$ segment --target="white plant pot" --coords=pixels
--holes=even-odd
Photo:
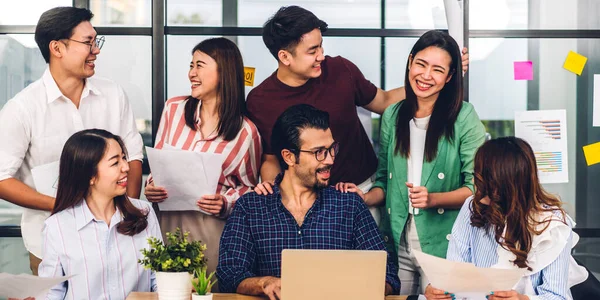
[[[207,295],[199,295],[195,293],[193,293],[192,296],[192,300],[212,300],[213,298],[213,294],[211,293]]]
[[[189,300],[191,295],[192,287],[191,281],[192,275],[186,272],[156,272],[157,287],[157,291],[159,300]]]

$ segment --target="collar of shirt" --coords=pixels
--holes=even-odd
[[[74,216],[76,221],[77,229],[79,231],[87,225],[93,221],[98,222],[104,222],[103,220],[99,220],[95,218],[89,207],[84,199],[74,206],[73,209]],[[110,221],[110,228],[115,226],[124,219],[118,207],[115,206],[116,210]]]
[[[51,103],[61,97],[68,98],[63,95],[55,81],[48,67],[45,71],[42,77],[46,91],[47,99],[47,103]],[[89,96],[91,92],[96,95],[101,95],[100,90],[92,84],[89,80],[85,80],[84,88],[82,92],[81,99],[83,99]]]
[[[283,205],[280,188],[280,184],[283,178],[283,172],[276,176],[273,187],[273,194],[268,199],[268,205],[274,210],[278,210],[281,212],[285,212],[295,223],[296,220],[288,209]],[[307,223],[308,219],[306,218],[309,214],[313,214],[317,211],[319,211],[322,206],[322,198],[327,197],[323,193],[325,189],[319,189],[317,192],[317,197],[311,208],[307,212],[304,217],[303,227]]]

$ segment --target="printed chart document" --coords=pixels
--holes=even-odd
[[[432,286],[455,294],[456,299],[485,300],[487,295],[492,291],[509,291],[514,287],[525,273],[527,269],[507,269],[485,268],[479,268],[470,263],[450,261],[415,250],[413,250],[415,256]]]
[[[51,278],[34,276],[29,274],[24,274],[16,275],[4,273],[0,273],[0,297],[23,299],[30,297],[36,297],[36,299],[45,299],[43,298],[38,298],[45,295],[47,290],[60,283],[66,280],[73,276]]]
[[[191,151],[167,149],[157,149],[146,146],[146,150],[155,185],[163,187],[167,190],[168,198],[158,205],[161,211],[179,211],[194,210],[204,212],[197,205],[197,201],[204,195],[215,194],[217,190],[218,181],[221,174],[222,166],[225,156],[221,154],[206,153],[202,153]]]
[[[35,167],[31,170],[34,183],[37,191],[48,196],[55,197],[57,192],[59,172],[59,160],[51,163]]]
[[[525,111],[515,112],[515,136],[523,139],[530,144],[534,152],[537,163],[538,171],[538,175],[541,183],[564,183],[568,182],[568,166],[567,143],[566,114],[566,110],[539,110],[537,111]]]

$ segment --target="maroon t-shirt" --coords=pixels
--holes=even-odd
[[[377,158],[370,141],[358,117],[356,106],[363,106],[369,104],[374,98],[377,92],[377,87],[367,80],[355,64],[340,56],[334,57],[326,56],[325,60],[321,63],[322,73],[318,78],[311,79],[303,85],[298,87],[291,87],[283,83],[277,78],[276,71],[250,92],[247,98],[248,115],[258,128],[262,137],[265,154],[274,154],[271,148],[271,134],[274,123],[284,110],[291,106],[298,104],[309,104],[321,110],[328,112],[330,117],[330,127],[335,141],[339,142],[340,146],[331,174],[330,183],[347,182],[359,184],[366,180],[375,172],[377,165]]]

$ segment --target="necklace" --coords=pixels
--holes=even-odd
[[[212,136],[216,131],[218,127],[217,125],[208,135],[204,136],[203,135],[203,139],[206,139]]]
[[[199,117],[196,121],[196,130],[202,135],[203,135],[202,138],[205,139],[211,136],[212,136],[213,132],[214,134],[216,130],[217,132],[218,127],[218,123],[215,127],[209,134],[205,136],[202,133],[200,126],[201,126],[201,121]]]

